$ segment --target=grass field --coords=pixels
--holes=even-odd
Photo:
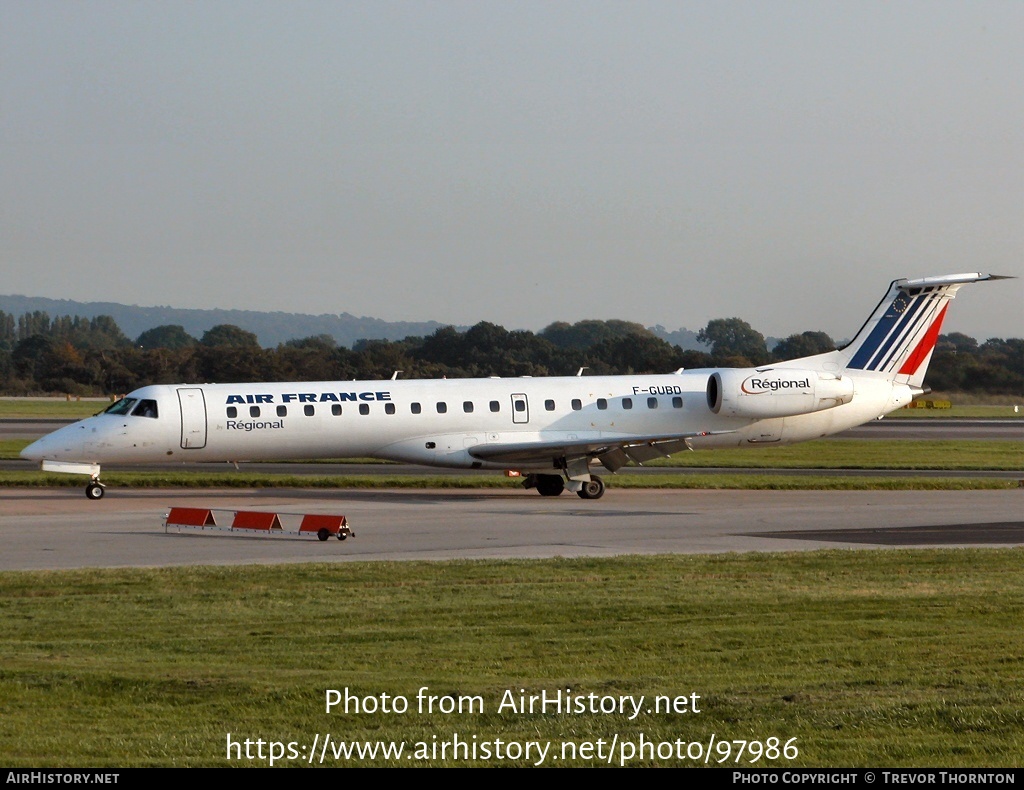
[[[0,398],[0,419],[14,418],[71,419],[79,419],[90,416],[110,406],[111,400],[97,400],[67,401],[63,399]]]
[[[835,489],[852,490],[879,489],[1001,489],[1017,487],[1017,481],[993,478],[899,477],[884,474],[887,469],[1021,471],[1024,476],[1024,446],[1011,441],[825,440],[769,450],[726,450],[684,453],[648,464],[666,467],[793,468],[822,470],[818,475],[785,476],[739,472],[685,473],[641,476],[624,469],[618,474],[604,476],[609,488]],[[260,464],[249,464],[240,472],[224,464],[210,466],[209,471],[139,471],[104,474],[104,481],[114,487],[346,488],[489,488],[518,486],[518,481],[499,475],[431,475],[427,469],[422,475],[357,475],[346,473],[346,464],[324,465],[324,475],[290,475],[259,472]],[[27,467],[24,471],[0,472],[0,485],[23,487],[58,486],[83,487],[82,476],[43,474]],[[16,459],[25,440],[0,441],[0,458]],[[840,469],[878,470],[878,476],[852,477],[828,473]]]
[[[649,466],[775,468],[855,469],[959,469],[964,470],[981,469],[1024,470],[1024,444],[1018,441],[948,440],[819,439],[790,446],[748,449],[728,449],[679,453],[668,459],[658,459],[645,465]]]
[[[1024,408],[1019,408],[1015,413],[1014,402],[1020,407],[1024,407],[1024,398],[1007,398],[1009,405],[987,405],[955,404],[949,409],[926,409],[922,408],[906,409],[900,409],[887,415],[885,419],[900,418],[957,419],[997,419],[1024,418]]]
[[[646,466],[700,468],[709,467],[744,468],[797,468],[842,469],[1011,470],[1024,469],[1024,444],[1014,441],[960,440],[878,440],[822,439],[786,447],[683,452],[666,459],[658,459],[648,462]],[[15,459],[29,441],[20,440],[0,440],[0,459]],[[366,459],[353,459],[361,463],[373,461]],[[253,472],[254,463],[246,467]]]
[[[745,763],[761,766],[1017,766],[1024,751],[1024,575],[1021,550],[933,550],[929,551],[858,551],[526,561],[397,563],[0,573],[0,700],[0,764],[7,766],[215,766],[227,764],[227,738],[295,742],[297,750],[328,733],[335,739],[437,744],[459,735],[465,742],[551,743],[549,755],[561,755],[561,744],[618,740],[611,764],[619,764],[625,743],[748,740],[789,742],[798,756]],[[582,695],[646,697],[699,695],[700,713],[564,714],[497,710],[504,696],[566,690]],[[405,713],[325,712],[326,689],[347,689],[358,697],[405,696],[411,708]],[[450,703],[479,696],[482,712],[420,713],[415,696],[422,686]],[[379,757],[359,760],[327,759],[327,765],[456,765],[467,761]],[[644,757],[627,764],[690,765],[689,759]],[[596,758],[563,761],[548,758],[545,765],[603,764]],[[469,764],[509,764],[495,757]]]

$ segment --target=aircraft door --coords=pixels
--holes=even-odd
[[[522,393],[517,394],[512,394],[511,398],[512,404],[512,413],[513,423],[518,424],[527,424],[529,421],[529,411],[527,395]]]
[[[201,388],[181,388],[177,389],[181,411],[181,448],[186,449],[200,449],[206,447],[207,437],[207,414],[204,394]]]

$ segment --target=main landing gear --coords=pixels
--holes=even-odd
[[[605,485],[602,479],[594,475],[591,475],[591,481],[583,483],[581,489],[577,492],[578,496],[584,499],[590,499],[595,500],[601,498],[605,491]]]
[[[540,496],[552,497],[561,495],[564,489],[564,482],[561,476],[555,475],[536,475],[536,487]]]
[[[528,476],[524,483],[524,487],[528,488],[535,487],[540,495],[548,497],[558,496],[566,489],[565,480],[559,475],[536,474]],[[605,491],[605,485],[602,479],[595,475],[591,475],[591,480],[577,485],[581,486],[576,492],[579,497],[583,499],[595,500],[601,498]]]

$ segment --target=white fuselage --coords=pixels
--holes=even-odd
[[[842,349],[759,367],[680,371],[666,375],[220,384],[148,386],[135,391],[103,413],[57,431],[26,447],[21,457],[41,462],[42,469],[90,475],[86,496],[101,499],[100,466],[106,463],[209,462],[257,460],[371,457],[436,466],[517,470],[528,473],[523,484],[546,496],[559,495],[565,486],[587,500],[601,497],[605,485],[590,469],[598,463],[610,471],[687,449],[766,446],[794,443],[835,434],[900,408],[924,391],[924,377],[950,300],[965,284],[1001,278],[978,272],[890,282],[886,294],[850,343]]]
[[[869,372],[854,379],[854,397],[847,403],[811,413],[765,419],[728,417],[712,413],[706,397],[710,370],[695,370],[666,375],[266,383],[145,386],[127,397],[156,402],[156,417],[103,413],[56,431],[25,449],[24,458],[87,464],[192,462],[371,457],[435,466],[550,471],[552,464],[480,460],[470,451],[480,445],[619,443],[635,438],[707,433],[687,441],[694,449],[786,444],[826,436],[874,419],[912,399],[910,389]]]

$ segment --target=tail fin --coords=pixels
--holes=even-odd
[[[838,352],[845,360],[847,369],[874,371],[887,375],[890,379],[916,387],[922,386],[926,370],[936,343],[949,302],[963,284],[1005,278],[995,275],[967,273],[911,280],[903,279],[892,281],[887,293],[852,342]]]

